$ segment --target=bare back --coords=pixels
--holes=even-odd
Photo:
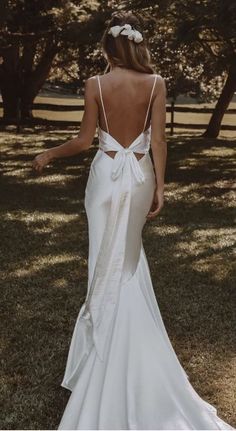
[[[98,119],[100,128],[114,137],[122,146],[126,148],[145,130],[150,126],[151,108],[155,92],[155,87],[156,75],[137,72],[132,70],[119,68],[119,70],[114,70],[109,73],[98,78],[98,84],[97,101],[99,108]],[[114,150],[105,152],[113,158],[116,152]],[[142,154],[134,153],[138,159],[142,157]]]

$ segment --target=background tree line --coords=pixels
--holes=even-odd
[[[20,108],[22,118],[26,119],[32,116],[32,103],[46,80],[58,79],[63,82],[70,82],[79,87],[83,86],[85,78],[105,68],[105,63],[101,53],[99,42],[106,22],[117,7],[115,1],[95,0],[78,1],[74,0],[54,0],[50,2],[43,0],[2,0],[0,4],[0,87],[2,95],[5,120],[14,121]],[[169,95],[174,101],[179,94],[187,94],[195,97],[200,101],[218,100],[204,136],[213,137],[218,136],[222,119],[236,89],[236,4],[234,0],[191,0],[187,2],[183,0],[170,1],[129,0],[119,2],[119,9],[131,10],[139,14],[143,19],[144,31],[149,41],[153,61],[158,72],[166,79]]]

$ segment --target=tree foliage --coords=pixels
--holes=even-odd
[[[112,0],[80,0],[53,0],[49,2],[45,0],[3,0],[0,4],[0,54],[2,61],[0,68],[0,83],[4,105],[4,113],[6,117],[14,117],[20,101],[22,115],[29,116],[31,104],[46,79],[73,82],[81,86],[85,78],[104,69],[105,62],[102,56],[99,43],[106,20],[110,18],[111,12],[118,9],[130,10],[139,14],[143,20],[143,31],[147,37],[156,71],[166,78],[169,95],[175,99],[180,93],[189,94],[201,100],[209,101],[219,97],[211,126],[209,134],[217,135],[223,115],[236,89],[236,4],[234,0],[182,0],[123,0],[118,5]]]
[[[60,67],[65,72],[65,76],[73,78],[79,55],[79,48],[87,44],[93,45],[98,38],[103,28],[104,17],[98,2],[94,0],[82,0],[78,3],[77,1],[54,0],[49,2],[44,0],[3,0],[1,6],[0,53],[2,60],[0,67],[0,84],[4,106],[4,115],[9,118],[16,116],[17,107],[20,101],[22,115],[27,117],[31,115],[30,106],[54,66],[54,73]],[[68,68],[68,60],[71,63]]]
[[[180,93],[188,93],[197,97],[201,100],[212,100],[218,97],[218,101],[206,132],[207,136],[217,137],[223,116],[236,90],[236,5],[235,0],[191,0],[187,2],[183,0],[159,0],[154,8],[151,1],[133,0],[124,0],[122,4],[125,8],[146,11],[150,8],[154,30],[154,34],[150,41],[153,53],[161,72],[166,78],[170,95],[175,98]]]

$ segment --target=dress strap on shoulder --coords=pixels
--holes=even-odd
[[[103,99],[102,93],[100,80],[99,75],[97,75],[97,79],[99,88],[100,98],[103,110],[104,117],[106,125],[107,131],[109,134],[109,129],[106,115]]]
[[[155,76],[151,92],[148,106],[147,110],[144,124],[143,131],[143,133],[145,129],[148,116],[151,103],[154,90],[156,82],[157,76],[157,74],[155,74]]]

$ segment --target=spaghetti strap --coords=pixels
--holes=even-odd
[[[100,98],[103,110],[103,112],[105,120],[107,131],[109,134],[109,129],[107,119],[105,110],[104,105],[102,94],[101,86],[100,81],[99,75],[97,75],[98,85],[99,86]]]
[[[156,74],[154,80],[154,81],[150,97],[148,106],[146,115],[144,124],[143,131],[143,133],[145,129],[148,116],[150,107],[153,94],[156,82],[157,76]]]

